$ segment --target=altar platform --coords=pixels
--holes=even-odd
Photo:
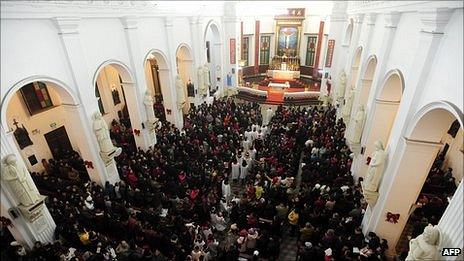
[[[267,72],[267,76],[273,79],[278,80],[285,80],[289,81],[300,78],[300,71],[281,70],[268,70]]]

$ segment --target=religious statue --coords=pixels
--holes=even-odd
[[[206,95],[207,88],[206,84],[204,80],[203,66],[199,66],[201,67],[198,67],[198,72],[197,70],[198,78],[198,88],[200,95]]]
[[[180,76],[181,75],[177,75],[176,78],[176,83],[177,101],[178,109],[180,110],[184,106],[185,102],[184,85]]]
[[[350,142],[355,143],[353,144],[358,144],[360,143],[363,130],[364,121],[365,121],[366,114],[364,110],[364,106],[359,104],[358,109],[354,122],[353,128],[351,132],[350,138]]]
[[[346,74],[343,70],[340,76],[339,80],[337,84],[336,96],[336,100],[339,100],[343,98],[345,93],[346,83]]]
[[[110,134],[107,123],[104,120],[100,112],[95,112],[93,115],[93,129],[98,141],[100,149],[100,154],[105,163],[109,163],[113,158],[118,156],[122,153],[122,149],[114,146],[110,137]]]
[[[377,140],[374,144],[374,146],[375,150],[371,159],[369,165],[366,177],[365,181],[364,179],[363,190],[365,190],[375,192],[378,190],[379,183],[381,176],[381,169],[382,165],[384,162],[386,157],[383,145],[381,141]]]
[[[405,260],[407,261],[424,260],[437,260],[437,257],[439,250],[440,232],[438,226],[434,226],[430,224],[424,228],[424,232],[416,238],[410,240],[409,245],[409,251],[407,256]]]
[[[208,91],[211,86],[210,73],[210,71],[207,63],[205,63],[205,65],[203,67],[203,78],[205,86],[205,89],[206,87]]]
[[[195,92],[194,85],[191,81],[191,80],[190,78],[187,84],[187,91],[188,97],[195,97]]]
[[[16,140],[21,150],[28,146],[33,145],[33,143],[29,136],[29,134],[26,128],[25,128],[23,124],[22,127],[18,127],[18,123],[19,124],[14,118],[13,121],[14,126],[15,124],[16,129],[13,133]]]
[[[154,133],[156,126],[156,124],[158,120],[155,115],[153,104],[154,106],[154,101],[150,91],[148,89],[145,93],[144,99],[143,101],[147,118],[147,127],[149,131]]]
[[[39,193],[32,182],[28,177],[29,173],[27,169],[19,162],[14,154],[9,154],[3,158],[1,168],[2,169],[1,176],[2,180],[6,181],[14,197],[24,206],[31,206],[41,200],[40,194]]]
[[[348,124],[350,119],[353,102],[354,94],[355,91],[354,90],[350,90],[345,100],[345,103],[342,110],[342,116],[345,123]]]

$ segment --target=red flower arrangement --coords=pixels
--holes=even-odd
[[[394,214],[390,212],[388,212],[387,215],[386,221],[392,223],[396,223],[394,224],[398,223],[398,219],[400,218],[400,214]]]

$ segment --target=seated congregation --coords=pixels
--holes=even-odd
[[[44,160],[45,173],[32,173],[41,194],[49,196],[47,205],[56,223],[55,242],[51,244],[37,243],[32,251],[25,251],[23,247],[15,243],[8,245],[7,254],[13,259],[36,260],[241,260],[290,260],[298,256],[299,260],[385,260],[384,252],[389,246],[374,233],[363,234],[360,226],[366,205],[360,187],[354,183],[350,170],[352,159],[344,138],[345,125],[342,119],[337,120],[335,107],[322,108],[278,107],[270,120],[262,118],[259,104],[226,99],[192,108],[185,118],[184,128],[180,130],[168,122],[160,121],[157,130],[157,144],[145,152],[135,147],[129,126],[116,122],[112,123],[111,136],[115,144],[123,148],[123,153],[115,159],[122,180],[113,185],[108,183],[101,186],[87,179],[85,164],[76,152],[68,152],[58,159]],[[296,249],[291,254],[284,246],[291,240],[296,240]]]

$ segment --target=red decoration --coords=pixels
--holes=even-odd
[[[333,53],[334,51],[335,40],[331,39],[328,42],[328,46],[326,56],[326,60],[325,67],[330,68],[332,64]]]
[[[235,38],[230,38],[229,55],[230,53],[230,64],[236,64],[236,42]]]
[[[135,135],[140,136],[140,133],[141,131],[137,129],[134,129],[134,131]]]
[[[13,227],[12,221],[8,218],[3,216],[0,217],[0,224],[1,222],[2,226],[9,227]]]
[[[86,167],[87,168],[94,169],[93,162],[89,161],[84,161],[84,163]]]
[[[369,165],[371,160],[371,158],[369,155],[366,160],[366,165]]]
[[[400,218],[400,214],[394,214],[390,212],[388,212],[387,215],[387,217],[385,221],[392,223],[396,223],[394,224],[398,223],[398,219]]]

